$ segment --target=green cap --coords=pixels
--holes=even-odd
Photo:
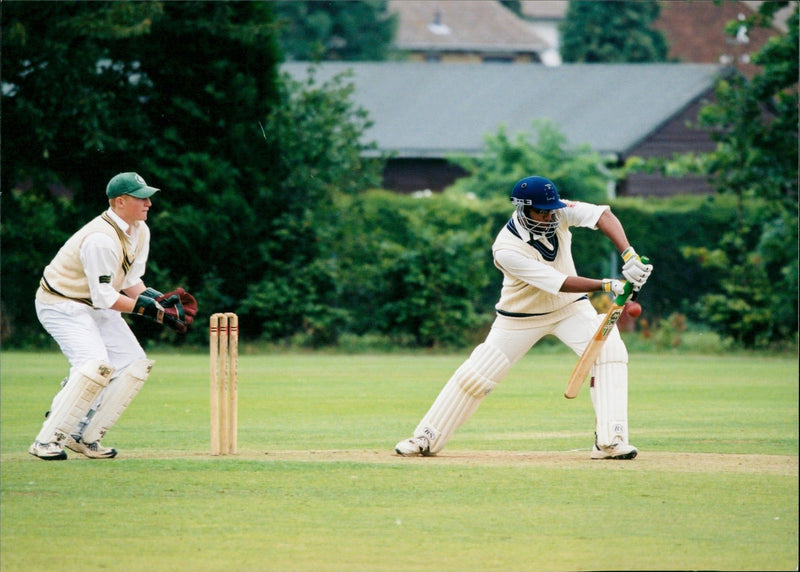
[[[115,198],[126,194],[141,199],[148,198],[160,190],[156,188],[148,186],[142,177],[136,173],[131,172],[117,174],[109,181],[106,191],[108,198]]]

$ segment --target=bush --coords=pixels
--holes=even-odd
[[[490,314],[500,274],[493,266],[490,250],[497,216],[508,217],[494,212],[497,202],[470,199],[458,194],[444,194],[421,198],[402,196],[383,191],[373,191],[360,196],[339,198],[336,210],[337,227],[331,229],[326,256],[336,283],[335,306],[346,311],[349,333],[359,335],[377,333],[389,336],[399,344],[429,347],[465,345],[469,331],[481,326]],[[508,204],[502,203],[503,210],[508,211]]]

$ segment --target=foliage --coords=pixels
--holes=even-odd
[[[125,157],[143,156],[148,140],[136,138],[147,131],[147,121],[132,90],[133,70],[109,58],[108,44],[128,38],[138,41],[149,33],[153,20],[161,15],[162,3],[74,2],[6,2],[2,8],[2,50],[3,58],[2,131],[5,144],[0,178],[3,191],[2,228],[3,253],[2,276],[2,317],[4,342],[18,342],[41,334],[33,310],[33,296],[43,268],[70,234],[76,230],[76,221],[87,221],[108,205],[102,192],[110,176],[121,170]]]
[[[2,17],[3,91],[2,129],[5,141],[14,141],[13,151],[7,147],[3,157],[2,188],[22,190],[44,197],[68,195],[75,198],[78,217],[93,211],[104,202],[96,193],[116,171],[122,156],[145,151],[145,143],[135,143],[136,133],[146,132],[147,124],[132,88],[135,70],[111,59],[108,48],[109,44],[129,38],[136,42],[149,34],[154,20],[162,13],[162,3],[74,2],[12,2],[3,4]],[[75,165],[92,165],[81,173]],[[15,209],[13,198],[7,208]]]
[[[561,57],[565,63],[627,63],[662,62],[667,60],[668,46],[665,38],[661,32],[650,27],[657,18],[660,11],[658,2],[651,0],[633,2],[621,0],[609,0],[607,1],[590,1],[570,2],[565,17],[560,26],[562,40],[560,49]]]
[[[328,253],[330,264],[335,270],[338,306],[348,309],[349,331],[361,334],[375,332],[390,336],[398,343],[425,346],[460,346],[470,342],[469,332],[484,323],[496,300],[499,274],[491,261],[490,246],[501,220],[505,223],[509,210],[508,204],[466,199],[457,193],[415,198],[381,191],[374,191],[364,195],[342,198],[336,208],[336,217],[340,222],[328,242],[332,247]]]
[[[276,233],[259,244],[259,259],[265,270],[261,278],[248,282],[247,293],[240,310],[250,314],[260,329],[253,332],[274,339],[289,337],[298,331],[311,335],[314,344],[335,342],[341,315],[331,295],[335,287],[326,256],[332,246],[325,236],[342,222],[331,214],[338,195],[352,195],[379,183],[382,164],[381,160],[365,158],[365,152],[375,152],[375,144],[360,144],[361,136],[371,124],[365,112],[350,101],[353,85],[347,82],[347,73],[320,85],[312,68],[305,83],[294,81],[287,73],[281,76],[281,104],[267,118],[264,132],[268,144],[280,147],[281,152],[273,165],[275,192],[259,209],[260,215],[276,229]]]
[[[717,147],[709,153],[677,155],[667,160],[630,158],[625,165],[630,170],[657,171],[672,177],[690,173],[707,175],[719,194],[732,198],[734,216],[727,231],[720,236],[717,243],[694,247],[684,243],[682,253],[695,264],[699,264],[703,275],[717,276],[717,286],[710,291],[707,284],[691,313],[708,324],[725,339],[750,348],[776,345],[797,340],[798,329],[798,130],[798,9],[796,4],[788,23],[788,34],[773,35],[751,61],[761,66],[761,72],[750,80],[736,73],[721,78],[716,86],[715,100],[702,108],[699,115],[699,124],[710,131]],[[767,2],[743,22],[738,20],[725,27],[733,35],[740,26],[769,25],[775,12],[785,6],[786,2]]]
[[[619,198],[612,202],[612,208],[625,227],[627,236],[638,252],[649,257],[655,269],[639,299],[648,314],[657,321],[679,310],[696,321],[699,317],[699,303],[703,295],[720,289],[720,274],[704,267],[704,260],[693,255],[694,249],[713,250],[730,230],[735,227],[737,214],[735,201],[728,197],[679,196],[669,199]],[[575,251],[580,246],[576,242]]]
[[[481,199],[451,188],[446,193],[429,196],[405,196],[379,191],[339,198],[330,216],[340,222],[322,242],[332,247],[324,255],[332,286],[330,303],[341,312],[338,332],[362,336],[380,334],[393,338],[397,344],[429,346],[462,346],[479,341],[480,333],[491,323],[502,277],[491,260],[491,244],[513,210],[505,197]],[[735,203],[728,198],[686,196],[662,200],[616,199],[610,203],[638,250],[650,256],[657,269],[640,296],[649,318],[657,323],[679,310],[699,322],[695,306],[705,293],[720,290],[718,273],[706,271],[699,260],[676,244],[692,249],[713,249],[736,220]],[[608,240],[589,229],[572,229],[574,258],[579,274],[592,277],[618,276],[619,257]]]
[[[720,291],[704,294],[698,304],[699,317],[722,335],[748,348],[763,348],[795,340],[797,335],[797,219],[787,216],[762,225],[760,232],[728,232],[722,238],[718,248],[683,248],[685,255],[700,261],[704,270],[721,276]],[[744,245],[757,242],[753,251],[745,252]]]
[[[337,343],[341,336],[388,336],[405,346],[461,346],[475,341],[491,321],[502,277],[491,262],[490,245],[511,212],[507,196],[517,179],[538,172],[555,180],[565,198],[607,203],[606,183],[616,175],[606,170],[601,157],[586,147],[570,148],[554,125],[535,122],[536,140],[501,129],[488,138],[486,156],[453,158],[471,174],[441,195],[421,197],[362,191],[378,186],[382,165],[374,144],[362,141],[371,120],[353,101],[347,74],[319,84],[313,70],[303,84],[276,73],[278,59],[270,2],[223,3],[13,2],[3,5],[3,135],[15,144],[3,150],[2,301],[3,344],[35,343],[43,337],[31,301],[43,268],[67,237],[107,205],[102,190],[113,173],[134,169],[159,188],[150,217],[153,239],[146,283],[164,290],[180,285],[196,294],[201,303],[199,325],[211,311],[232,310],[242,314],[242,338],[320,346]],[[751,348],[797,337],[797,15],[787,36],[772,41],[758,57],[765,73],[749,82],[735,76],[720,84],[716,105],[704,109],[703,122],[715,129],[719,147],[706,157],[679,158],[664,167],[675,172],[690,168],[713,174],[721,192],[716,198],[681,197],[665,201],[611,200],[637,250],[652,257],[656,270],[641,298],[652,323],[667,323],[676,312],[711,324],[721,334]],[[575,263],[580,274],[599,278],[617,272],[618,257],[606,240],[586,228],[573,230]],[[134,323],[143,339],[174,337],[144,323]],[[182,341],[200,345],[206,335],[200,326]]]
[[[516,133],[513,137],[508,134],[505,126],[501,126],[496,134],[485,136],[486,150],[480,157],[455,156],[450,159],[469,173],[466,177],[457,180],[453,188],[482,198],[499,197],[508,198],[515,183],[520,179],[533,174],[539,174],[553,180],[563,198],[603,204],[608,198],[607,186],[613,174],[604,167],[602,157],[587,146],[569,147],[566,136],[550,121],[534,121],[532,124],[536,131],[535,142],[531,142],[530,134]]]
[[[363,0],[343,2],[283,1],[273,2],[278,26],[280,47],[288,60],[312,61],[331,60],[358,61],[378,61],[387,59],[397,24],[397,16],[388,12],[386,0]]]
[[[261,308],[259,288],[267,292],[291,291],[290,297],[272,299],[274,313],[254,311],[254,319],[242,320],[243,335],[290,336],[305,325],[303,315],[332,320],[313,311],[324,306],[325,277],[313,263],[320,251],[317,238],[334,193],[355,191],[378,183],[380,160],[362,160],[361,134],[368,124],[363,112],[356,111],[348,98],[352,90],[339,79],[322,86],[301,86],[276,77],[277,60],[269,2],[151,3],[145,15],[136,3],[65,3],[37,5],[17,2],[4,6],[3,22],[12,32],[3,34],[5,82],[11,87],[3,92],[3,130],[21,142],[3,156],[4,207],[3,319],[5,336],[12,326],[17,337],[3,342],[21,343],[41,333],[33,312],[32,296],[44,265],[68,236],[107,205],[101,191],[114,173],[134,169],[160,189],[150,214],[152,241],[146,283],[163,290],[181,284],[201,300],[199,323],[212,311]],[[125,22],[112,32],[105,26],[80,26],[96,15],[104,21],[116,18]],[[31,219],[52,230],[31,238]],[[67,48],[79,46],[79,58],[67,60]],[[190,332],[189,341],[203,339],[203,327]],[[147,324],[134,323],[137,333],[151,335]],[[52,117],[56,130],[49,130],[41,118]],[[29,254],[31,240],[39,241],[35,256]],[[65,203],[49,204],[59,194]],[[55,28],[46,26],[51,21],[63,22]]]
[[[717,146],[703,161],[717,191],[736,197],[739,215],[736,224],[717,249],[698,253],[706,258],[708,268],[723,275],[722,292],[709,294],[703,298],[702,315],[718,332],[748,347],[761,347],[797,337],[798,291],[798,49],[798,10],[797,5],[787,24],[789,33],[772,37],[760,52],[754,55],[753,62],[762,66],[762,71],[750,81],[739,75],[720,81],[716,90],[716,102],[708,105],[700,112],[701,125],[712,129]],[[750,18],[748,25],[768,25],[773,12],[786,2],[763,4],[759,13]]]

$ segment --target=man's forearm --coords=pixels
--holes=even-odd
[[[606,210],[597,222],[597,228],[607,236],[620,254],[631,245],[630,244],[623,227],[619,220],[610,210]]]
[[[602,290],[602,280],[576,276],[568,276],[562,285],[560,292],[576,293],[585,292],[593,292]]]

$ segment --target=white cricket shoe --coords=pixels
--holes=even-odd
[[[42,443],[35,441],[28,449],[28,453],[43,460],[65,460],[68,456],[59,443],[55,442],[47,443]]]
[[[611,445],[605,446],[598,446],[595,441],[591,454],[591,459],[602,459],[625,460],[633,459],[638,455],[638,450],[633,446],[617,438]]]
[[[421,455],[425,456],[430,455],[430,445],[429,440],[425,437],[414,437],[400,442],[395,446],[395,450],[398,455],[405,456],[416,456]]]
[[[80,453],[91,459],[108,459],[113,458],[117,455],[117,451],[112,448],[103,447],[98,440],[92,443],[84,443],[80,437],[76,438],[71,436],[67,438],[65,445],[67,448],[75,452]]]

